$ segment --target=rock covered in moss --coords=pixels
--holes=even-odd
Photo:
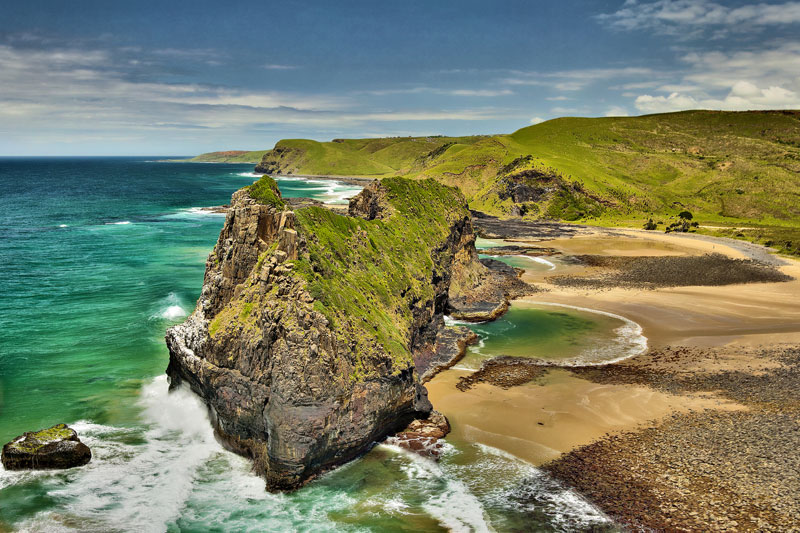
[[[64,424],[58,424],[50,428],[34,432],[27,432],[4,445],[2,452],[2,464],[8,470],[41,469],[62,469],[85,465],[91,460],[92,455],[89,447],[80,441],[76,432]]]
[[[473,291],[476,284],[493,278],[477,258],[470,214],[461,192],[431,180],[384,179],[369,185],[351,205],[350,217],[316,206],[297,208],[285,203],[269,178],[263,178],[253,186],[235,193],[221,235],[206,265],[205,283],[196,309],[186,322],[167,331],[170,362],[167,371],[173,385],[184,381],[209,404],[217,433],[228,447],[253,459],[255,468],[273,490],[295,489],[323,472],[352,459],[416,419],[425,418],[432,408],[422,381],[464,350],[455,338],[455,349],[442,349],[453,344],[441,335],[450,297]]]

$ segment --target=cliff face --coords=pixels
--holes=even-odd
[[[170,361],[167,371],[173,383],[186,382],[209,404],[216,430],[229,447],[254,459],[256,470],[266,478],[269,489],[292,489],[319,473],[356,456],[387,435],[432,410],[419,377],[437,364],[437,346],[441,344],[450,287],[467,287],[471,278],[481,278],[487,270],[477,259],[470,216],[461,192],[429,180],[421,182],[392,178],[370,185],[351,205],[351,216],[339,215],[317,206],[293,210],[283,201],[272,178],[264,177],[258,183],[235,193],[219,240],[208,260],[202,293],[193,315],[167,332]]]

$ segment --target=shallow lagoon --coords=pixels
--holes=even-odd
[[[568,366],[587,364],[603,364],[635,355],[645,350],[647,341],[638,324],[622,317],[592,310],[539,302],[515,301],[507,313],[495,321],[468,325],[480,337],[479,343],[469,349],[469,355],[458,365],[463,368],[477,368],[483,360],[502,355],[543,359],[557,365]]]

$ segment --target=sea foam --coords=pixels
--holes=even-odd
[[[521,300],[527,303],[538,305],[559,307],[607,316],[622,321],[622,325],[614,329],[615,338],[607,344],[597,346],[590,350],[585,351],[580,357],[560,359],[552,363],[557,366],[600,366],[615,363],[638,355],[646,351],[648,346],[648,339],[643,334],[642,326],[636,322],[620,315],[600,310],[558,303],[542,302],[531,300]]]
[[[150,315],[150,319],[156,319],[175,320],[187,316],[188,313],[183,306],[183,302],[177,294],[171,291],[167,296],[159,301],[157,305],[157,311]]]

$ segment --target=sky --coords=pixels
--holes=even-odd
[[[4,3],[0,20],[0,155],[191,155],[214,150],[271,148],[279,139],[511,133],[523,127],[560,116],[623,116],[693,109],[800,109],[800,1],[626,0],[535,0],[271,1],[30,0]]]

